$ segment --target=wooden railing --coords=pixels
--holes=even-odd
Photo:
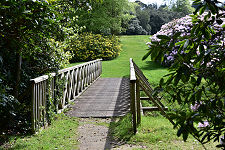
[[[59,113],[68,106],[69,103],[77,98],[81,94],[95,81],[99,78],[102,72],[102,68],[101,59],[96,60],[85,63],[64,69],[60,70],[56,73],[52,73],[49,75],[44,75],[31,80],[32,88],[32,126],[33,132],[38,131],[41,127],[45,127],[47,125],[47,121],[46,116],[47,118],[46,107],[47,103],[55,103],[57,113]],[[61,88],[62,93],[59,93],[58,89]],[[60,87],[59,87],[59,83],[56,82],[61,82]],[[61,95],[59,100],[59,94]]]
[[[133,61],[131,57],[130,60],[130,92],[131,102],[130,106],[131,106],[132,119],[133,125],[133,130],[135,134],[137,130],[137,126],[141,123],[141,115],[143,111],[161,111],[161,112],[173,125],[174,123],[168,116],[165,112],[168,108],[163,105],[158,97],[153,97],[153,89],[152,89],[150,84],[149,84],[148,80],[143,73],[139,68]],[[141,101],[143,100],[149,100],[157,107],[142,107],[141,105]],[[140,97],[140,93],[141,89],[147,96],[148,97]]]
[[[139,81],[137,80],[135,71],[134,64],[132,58],[130,58],[130,99],[131,97],[130,105],[130,109],[132,114],[133,128],[134,133],[136,133],[137,129],[137,125],[139,125],[141,121],[141,111],[140,94]]]

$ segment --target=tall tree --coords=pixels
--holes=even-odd
[[[142,28],[146,30],[149,35],[151,32],[151,26],[149,25],[150,19],[150,12],[147,8],[147,5],[146,7],[142,7],[140,6],[142,5],[136,7],[136,14],[137,18],[140,22],[140,24],[142,27]]]
[[[123,18],[125,21],[128,16],[128,19],[130,14],[127,11],[129,7],[128,3],[129,4],[128,0],[104,0],[100,3],[91,2],[90,4],[92,8],[92,9],[88,14],[86,11],[80,12],[79,17],[80,15],[80,20],[79,24],[86,27],[86,31],[97,33],[112,34],[117,34],[121,33],[123,29],[122,26],[122,22]],[[128,15],[124,15],[125,12]]]
[[[194,9],[191,5],[190,1],[188,0],[164,0],[165,4],[166,2],[167,4],[171,10],[176,12],[183,13],[183,15],[186,15],[191,13],[195,10]]]

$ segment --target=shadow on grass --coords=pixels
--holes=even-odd
[[[125,75],[121,78],[130,78],[130,77],[129,73],[128,75]]]
[[[163,67],[160,63],[152,61],[146,61],[144,66],[141,66],[140,69],[143,70],[152,70],[165,69],[165,67]]]
[[[129,77],[129,75],[126,76],[124,76],[122,80],[120,85],[119,92],[115,106],[113,114],[114,117],[111,118],[111,121],[109,127],[109,131],[107,136],[105,145],[104,149],[111,149],[114,147],[115,147],[126,144],[134,134],[133,133],[132,122],[132,118],[130,112],[129,114],[130,102],[130,81],[128,77],[127,79],[127,76]]]
[[[125,142],[130,140],[132,136],[134,136],[132,125],[132,117],[130,113],[125,116],[117,118],[114,118],[110,124],[110,127],[111,133],[116,141]]]
[[[0,150],[3,149],[7,149],[11,148],[11,147],[17,139],[24,138],[22,137],[27,137],[32,135],[31,131],[28,125],[30,124],[25,124],[24,122],[20,124],[18,123],[10,122],[13,124],[8,124],[8,125],[2,128],[0,128]],[[13,121],[15,121],[14,119]]]
[[[112,149],[119,146],[126,144],[132,137],[133,135],[134,137],[132,125],[131,114],[127,114],[126,116],[120,117],[112,117],[111,120],[109,127],[109,130],[107,135],[106,142],[104,148],[105,149]]]
[[[15,147],[12,148],[12,146],[16,140],[22,138],[31,136],[30,132],[29,134],[23,135],[16,135],[18,136],[12,135],[4,135],[6,136],[1,135],[0,138],[0,143],[1,141],[0,145],[0,149],[25,149],[26,147],[26,145],[22,144],[24,143],[21,143]]]

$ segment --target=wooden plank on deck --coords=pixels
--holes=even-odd
[[[72,109],[66,113],[70,116],[83,117],[107,117],[124,116],[128,111],[129,113],[130,103],[129,78],[100,78],[91,86],[80,96],[75,100],[75,104],[69,107]]]

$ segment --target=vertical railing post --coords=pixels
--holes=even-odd
[[[131,80],[130,83],[130,94],[131,102],[130,106],[131,106],[132,119],[133,123],[132,121],[133,125],[133,131],[135,135],[137,131],[136,113],[136,106],[135,102],[136,104],[135,99],[136,99],[135,96],[135,80]]]
[[[136,81],[137,81],[134,68],[133,61],[131,57],[130,60],[130,98],[131,102],[130,100],[131,103],[130,104],[132,116],[133,124],[133,130],[135,135],[137,131],[137,121],[136,114],[137,116],[136,110],[137,112],[136,107]]]
[[[31,83],[32,89],[31,87],[32,92],[31,90],[32,94],[31,96],[32,100],[32,112],[30,113],[32,113],[31,117],[32,123],[32,132],[35,133],[36,129],[36,124],[35,109],[35,104],[36,106],[35,101],[35,83],[32,79],[31,81]]]
[[[100,60],[99,64],[100,62],[100,76],[102,73],[102,61]]]
[[[139,80],[136,80],[136,99],[137,113],[137,124],[138,126],[141,122],[141,110],[140,95],[140,85]]]

